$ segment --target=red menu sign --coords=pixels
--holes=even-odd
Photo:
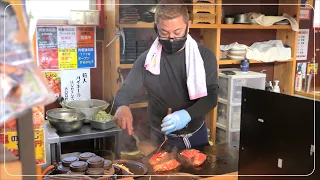
[[[83,48],[94,47],[94,42],[95,37],[94,35],[94,31],[93,27],[77,27],[77,47],[79,48]]]

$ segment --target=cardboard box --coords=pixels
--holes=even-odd
[[[205,13],[195,13],[197,14],[192,14],[192,20],[193,18],[192,23],[195,24],[215,24],[216,22],[216,18],[215,14]]]
[[[191,6],[192,10],[189,11],[193,13],[193,14],[198,13],[206,13],[215,14],[215,12],[216,6],[214,4],[208,3],[194,3],[192,7]]]

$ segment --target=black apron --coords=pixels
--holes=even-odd
[[[207,127],[205,122],[203,122],[199,129],[192,133],[181,135],[177,135],[173,133],[168,135],[167,134],[168,140],[165,145],[171,148],[176,147],[174,148],[183,149],[190,149],[197,148],[209,145],[209,141],[208,136]],[[164,141],[164,134],[158,130],[151,126],[150,127],[150,139],[153,144],[157,147]]]

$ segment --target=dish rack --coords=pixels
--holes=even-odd
[[[246,73],[241,72],[240,69],[220,69],[219,76],[219,89],[218,98],[217,132],[217,142],[225,143],[226,142],[238,141],[240,136],[241,115],[242,87],[246,87],[264,90],[265,86],[266,74],[255,72],[250,71]],[[226,75],[221,72],[225,70],[230,70],[236,73],[235,75]]]

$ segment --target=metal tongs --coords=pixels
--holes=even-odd
[[[167,135],[165,133],[165,139],[160,146],[157,151],[156,154],[158,154],[161,149],[161,148],[168,139]],[[172,109],[170,108],[168,108],[168,114],[167,112],[168,115],[172,113]]]
[[[125,52],[125,36],[123,28],[122,28],[118,25],[115,26],[117,27],[113,29],[113,31],[115,35],[115,37],[105,46],[107,47],[111,45],[117,38],[121,36],[123,40],[123,50],[122,54],[126,53]],[[117,33],[117,29],[119,30]]]

